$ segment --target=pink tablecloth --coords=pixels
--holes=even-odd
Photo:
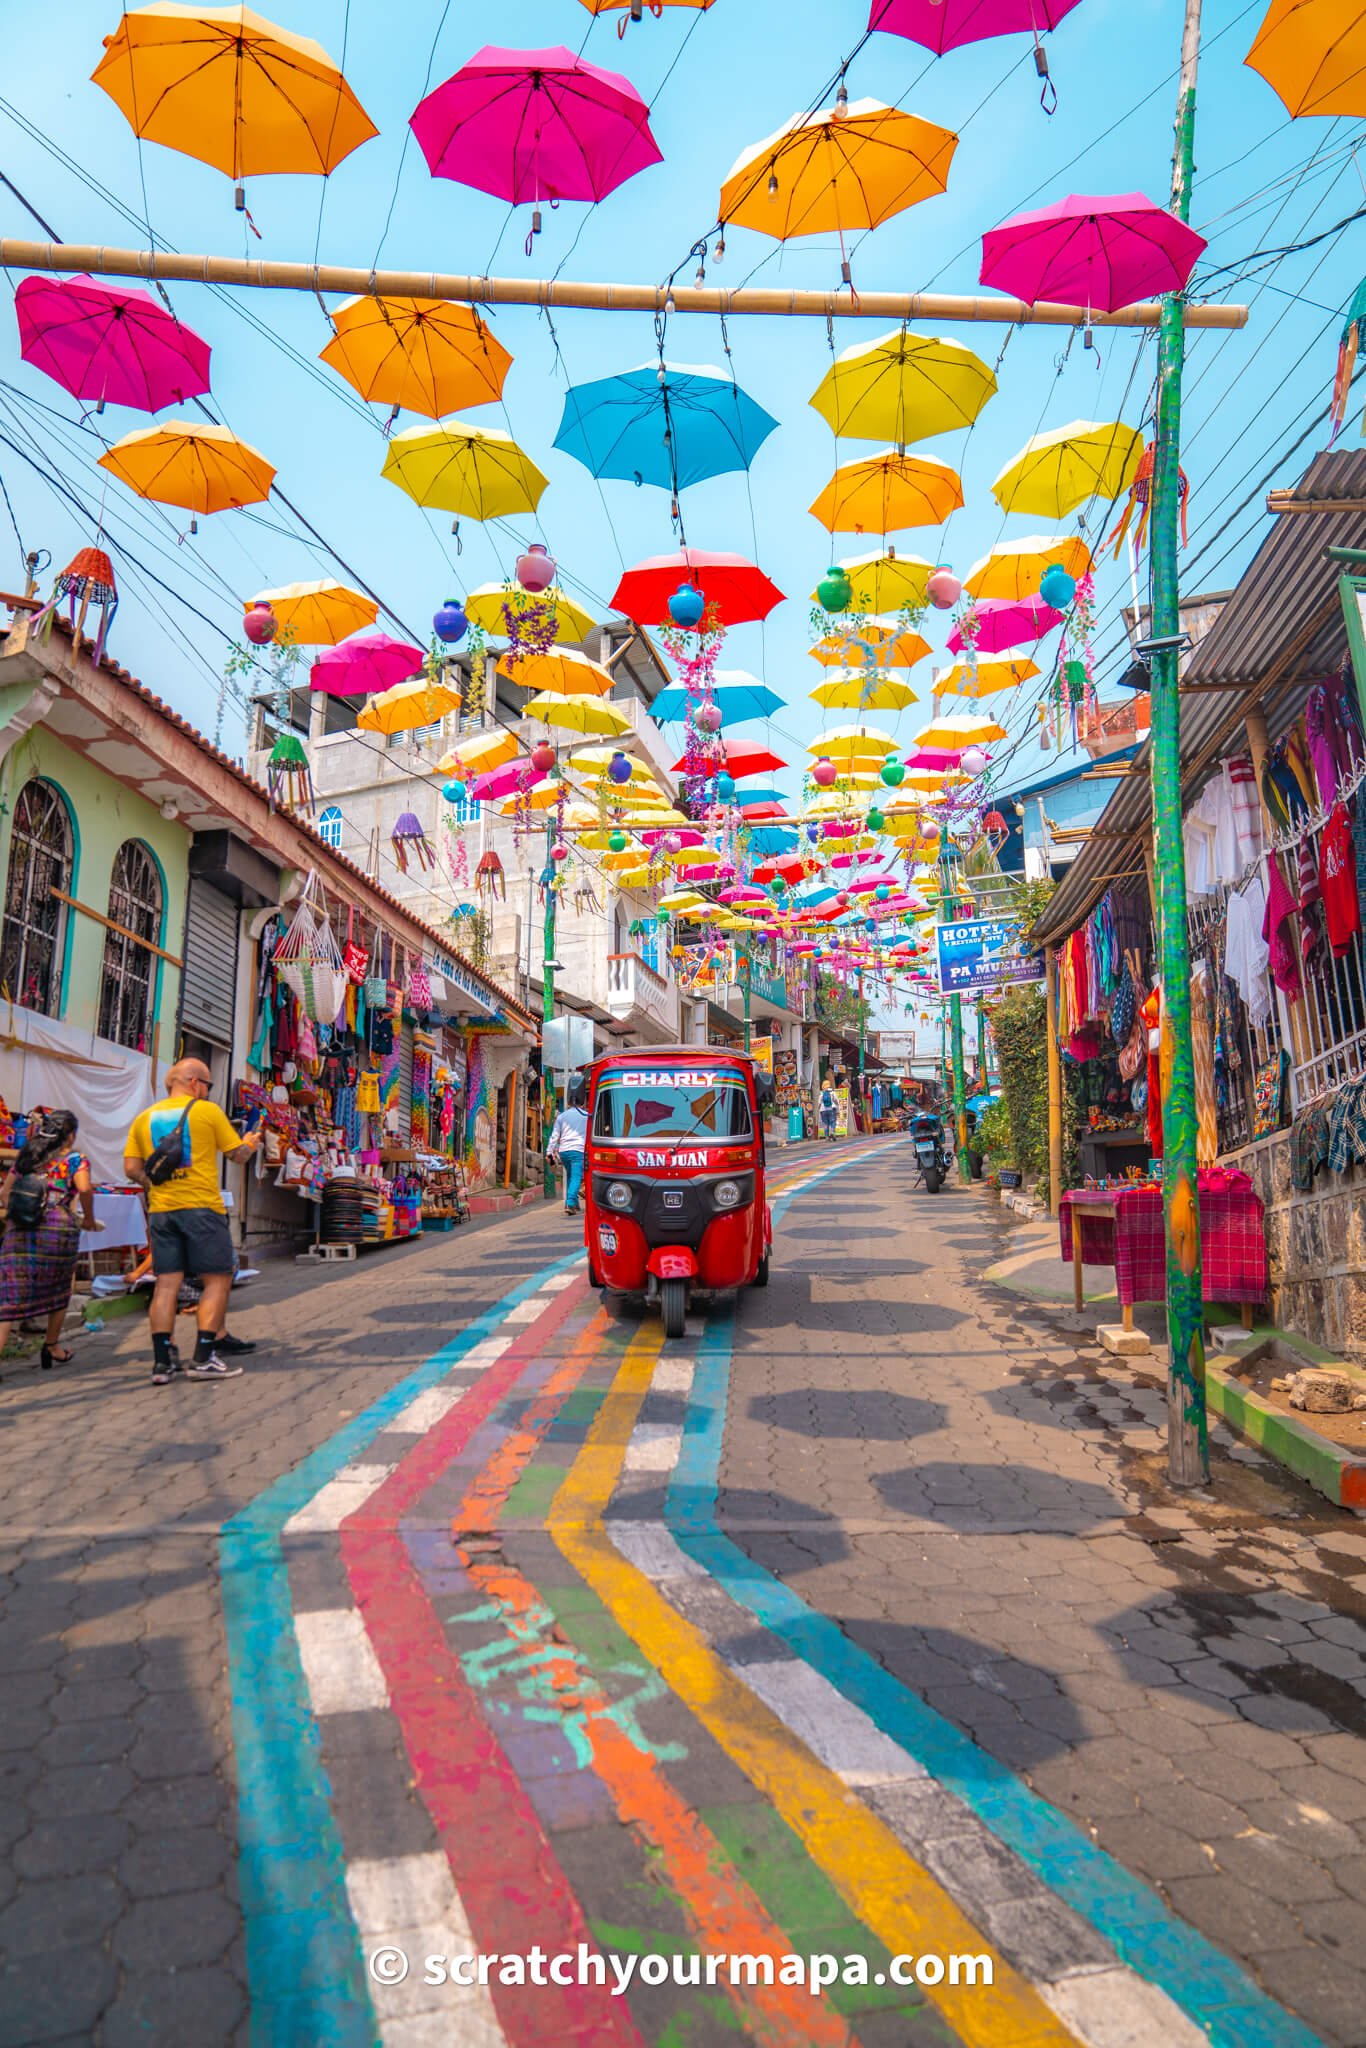
[[[1082,1215],[1082,1264],[1114,1266],[1119,1304],[1166,1300],[1166,1257],[1161,1191],[1156,1189],[1114,1190],[1118,1217]],[[1200,1191],[1203,1298],[1211,1302],[1262,1303],[1267,1297],[1267,1262],[1263,1205],[1251,1190],[1205,1190]],[[1075,1196],[1070,1190],[1061,1197],[1060,1246],[1062,1256],[1069,1264],[1073,1258],[1071,1206]]]

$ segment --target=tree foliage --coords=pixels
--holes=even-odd
[[[830,974],[818,973],[816,987],[816,1019],[851,1037],[857,1037],[861,1021],[866,1026],[872,1013],[872,1003],[859,997],[856,987]]]

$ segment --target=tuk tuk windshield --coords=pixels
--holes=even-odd
[[[651,1068],[643,1066],[609,1071],[599,1078],[593,1129],[595,1140],[623,1141],[689,1137],[727,1141],[750,1138],[752,1128],[745,1072],[726,1067],[690,1070],[681,1068]]]

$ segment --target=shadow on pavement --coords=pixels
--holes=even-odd
[[[755,1422],[814,1438],[901,1442],[945,1428],[948,1414],[941,1404],[907,1395],[880,1391],[851,1392],[846,1389],[813,1388],[752,1397],[747,1411]]]

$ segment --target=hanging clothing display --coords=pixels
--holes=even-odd
[[[1201,957],[1192,963],[1191,982],[1191,1030],[1197,1127],[1197,1164],[1212,1165],[1219,1151],[1214,1066],[1214,1023],[1209,962]]]
[[[1349,951],[1353,938],[1362,930],[1354,844],[1345,806],[1339,801],[1334,806],[1322,833],[1319,856],[1319,882],[1326,919],[1329,946],[1334,957],[1341,958]]]
[[[1267,886],[1259,872],[1240,890],[1229,895],[1227,910],[1225,953],[1225,973],[1234,984],[1247,1013],[1249,1024],[1255,1028],[1264,1024],[1272,1008],[1269,974],[1269,948],[1264,934],[1267,909]]]
[[[1268,946],[1272,978],[1279,989],[1293,1000],[1299,999],[1303,991],[1295,929],[1295,901],[1285,880],[1279,857],[1273,854],[1268,861],[1267,900],[1262,935]]]

